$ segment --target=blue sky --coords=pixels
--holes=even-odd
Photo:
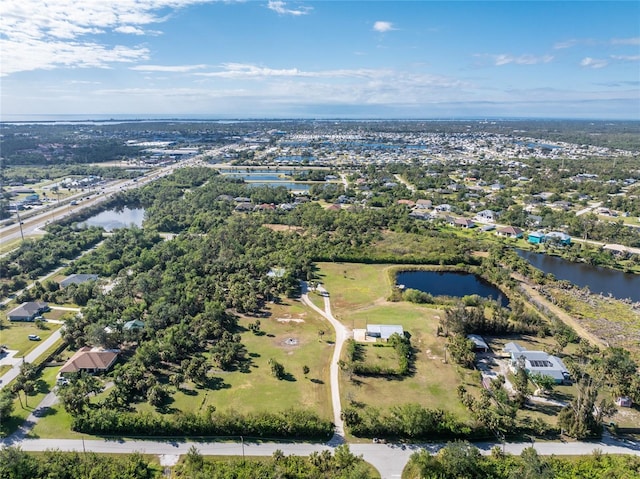
[[[194,115],[216,118],[404,118],[515,117],[640,119],[640,1],[472,1],[387,1],[69,0],[4,0],[0,3],[0,119],[14,119],[40,115],[84,115],[88,117],[128,115],[172,117]]]

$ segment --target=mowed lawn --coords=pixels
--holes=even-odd
[[[340,376],[340,389],[343,406],[347,406],[351,402],[386,408],[397,404],[408,403],[417,403],[430,408],[438,408],[456,413],[461,419],[469,419],[469,414],[457,398],[456,387],[463,382],[455,364],[444,363],[444,350],[445,338],[436,337],[437,324],[444,311],[431,307],[404,302],[387,302],[392,286],[387,272],[396,266],[335,263],[320,263],[319,268],[322,280],[330,293],[333,314],[350,329],[365,329],[367,324],[400,324],[411,336],[411,342],[416,354],[415,369],[413,375],[400,379],[356,376],[353,382],[344,374]],[[377,354],[377,348],[367,346],[366,355]],[[377,362],[377,357],[371,357],[372,362]]]
[[[25,393],[21,392],[14,398],[14,408],[12,414],[0,424],[0,436],[7,436],[14,432],[38,406],[44,398],[53,388],[58,369],[57,367],[45,367],[35,381],[35,391],[25,399]]]
[[[281,411],[291,408],[302,408],[311,409],[327,419],[332,417],[329,378],[329,365],[332,352],[334,335],[330,324],[296,300],[286,299],[283,304],[269,306],[269,318],[260,318],[260,334],[255,334],[247,328],[249,324],[255,322],[255,318],[241,318],[239,324],[243,330],[240,334],[248,353],[247,367],[232,371],[224,371],[214,368],[210,369],[209,376],[221,379],[221,384],[217,387],[208,389],[195,387],[189,383],[188,389],[174,394],[170,409],[195,412],[201,411],[212,404],[218,411],[234,411],[242,413],[264,411]],[[286,378],[278,381],[272,374],[269,363],[271,358],[285,366]],[[138,405],[139,410],[155,410],[146,403]],[[302,369],[305,365],[309,367],[309,373],[305,376]],[[325,332],[321,337],[319,331]]]
[[[373,304],[386,301],[391,292],[392,285],[386,272],[394,265],[374,265],[347,263],[318,263],[320,281],[330,293],[332,310],[337,319],[342,320],[342,315],[361,308],[370,308]]]
[[[34,322],[13,322],[5,321],[0,332],[0,344],[6,345],[7,349],[12,350],[17,350],[16,356],[20,357],[27,354],[41,343],[37,341],[29,340],[28,336],[33,334],[39,336],[43,341],[47,338],[62,326],[56,323],[44,323],[43,326],[46,329],[39,329]]]
[[[282,305],[269,305],[269,318],[260,318],[261,332],[258,336],[248,329],[249,323],[255,322],[255,318],[240,318],[242,343],[247,347],[249,362],[247,372],[239,370],[227,372],[212,368],[209,373],[209,377],[222,379],[218,388],[199,388],[190,383],[186,384],[184,389],[174,393],[170,402],[162,413],[170,415],[178,411],[199,412],[212,405],[219,411],[235,411],[241,413],[268,411],[275,412],[293,408],[308,408],[328,419],[332,418],[329,379],[329,365],[333,347],[334,336],[332,327],[323,319],[296,300],[287,299]],[[76,438],[87,436],[70,431],[71,417],[59,403],[35,426],[30,436],[45,438],[57,437]],[[272,376],[268,361],[272,358],[284,365],[287,375],[287,379],[279,380]],[[161,413],[147,403],[135,404],[136,410]],[[310,372],[304,377],[303,365],[308,365]],[[98,401],[109,393],[106,391],[97,396]],[[321,337],[317,331],[325,332]],[[58,368],[47,368],[57,372]]]

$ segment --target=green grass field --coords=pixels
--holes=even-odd
[[[270,317],[261,319],[261,334],[257,335],[245,328],[254,318],[241,318],[240,325],[246,330],[241,333],[242,341],[246,347],[251,361],[247,372],[237,371],[228,372],[212,369],[208,375],[222,379],[221,386],[214,389],[198,388],[188,382],[182,390],[175,393],[165,413],[172,414],[177,411],[199,412],[211,404],[221,411],[233,410],[242,413],[262,411],[280,411],[290,408],[309,408],[325,418],[332,418],[329,382],[329,362],[333,349],[333,330],[327,322],[295,300],[287,300],[282,304],[269,306]],[[31,435],[44,438],[58,437],[77,438],[84,436],[70,431],[71,416],[58,404],[35,427]],[[285,366],[287,379],[279,380],[272,376],[268,362],[271,357]],[[141,411],[157,411],[147,403],[141,403],[134,406]],[[302,371],[305,364],[310,370],[306,377]],[[98,396],[97,401],[109,393],[105,391]],[[321,339],[318,334],[319,329],[325,332]]]
[[[52,390],[59,367],[48,367],[43,369],[39,377],[36,381],[36,389],[34,393],[26,397],[22,391],[14,401],[14,409],[12,414],[7,420],[3,420],[0,426],[0,436],[5,437],[16,431],[19,426],[23,423],[30,413],[35,410],[46,395]]]
[[[293,407],[312,409],[324,417],[332,417],[330,398],[328,367],[332,348],[333,333],[329,324],[295,300],[288,300],[282,305],[270,305],[271,317],[261,320],[261,334],[257,335],[248,330],[241,334],[242,342],[246,347],[251,362],[247,372],[236,371],[230,372],[212,370],[210,374],[222,379],[224,385],[218,390],[193,389],[195,396],[179,392],[174,396],[175,402],[171,406],[183,410],[199,410],[211,404],[220,410],[234,410],[240,412],[263,411],[278,411]],[[272,358],[284,365],[287,376],[285,380],[279,380],[272,376],[268,361]],[[241,318],[240,325],[246,327],[255,319]],[[303,365],[308,365],[310,371],[306,378],[303,372]],[[318,333],[319,329],[325,332],[321,342]]]
[[[17,239],[15,240],[4,242],[4,240],[1,247],[0,245],[0,254],[4,254],[14,250],[18,248],[22,241],[21,239]]]
[[[373,367],[378,367],[384,370],[398,370],[398,356],[395,350],[390,347],[386,347],[374,346],[374,344],[364,344],[362,350],[362,362]]]
[[[71,439],[92,438],[92,436],[71,431],[72,416],[66,412],[61,404],[57,404],[50,408],[46,416],[40,419],[38,423],[34,427],[28,436],[30,438],[48,438]]]
[[[467,375],[459,373],[455,365],[444,363],[444,338],[436,337],[436,328],[443,311],[437,309],[404,302],[392,303],[386,300],[392,290],[389,275],[390,265],[341,264],[321,263],[319,267],[326,287],[331,293],[332,308],[335,316],[351,329],[366,328],[366,324],[400,324],[411,336],[411,341],[416,353],[414,374],[401,380],[375,377],[356,377],[354,381],[341,374],[340,392],[344,406],[352,402],[387,408],[400,403],[417,403],[430,408],[440,408],[454,413],[464,420],[470,416],[456,397],[456,388]],[[377,354],[377,350],[382,348],[366,347],[367,354]]]
[[[345,313],[362,308],[369,308],[374,303],[385,302],[391,291],[391,284],[384,272],[393,265],[375,265],[344,263],[318,263],[320,279],[331,296],[332,311],[338,320]]]
[[[12,322],[4,321],[2,329],[0,329],[0,343],[6,345],[8,350],[17,350],[16,356],[21,357],[27,354],[41,343],[38,341],[32,341],[27,337],[32,334],[38,335],[44,341],[54,332],[60,328],[61,324],[49,323],[44,323],[44,329],[40,329],[32,322]]]

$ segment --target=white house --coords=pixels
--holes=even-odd
[[[380,338],[384,340],[388,340],[390,336],[396,333],[403,337],[404,333],[403,327],[400,325],[389,325],[367,324],[366,336],[374,338]]]
[[[481,211],[477,213],[474,219],[479,222],[484,223],[495,223],[499,215],[498,213],[488,209]]]
[[[570,379],[570,374],[560,358],[549,354],[543,351],[530,351],[521,346],[516,343],[507,343],[503,349],[506,352],[510,354],[510,368],[515,371],[520,367],[524,369],[530,374],[539,374],[553,378],[555,382],[559,384]]]

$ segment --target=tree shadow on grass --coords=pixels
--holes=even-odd
[[[204,385],[207,389],[212,390],[218,390],[227,389],[231,388],[231,384],[225,383],[223,379],[219,377],[210,377],[205,381]]]
[[[39,408],[33,411],[33,415],[39,418],[42,418],[55,415],[58,412],[54,408],[47,406]]]
[[[362,361],[365,359],[366,355],[366,349],[363,345],[359,343],[355,343],[354,348],[353,357],[353,361]]]
[[[527,403],[525,407],[526,410],[535,411],[550,417],[556,417],[558,414],[561,408],[557,406],[548,404],[535,403],[531,404],[532,403]]]
[[[42,379],[38,379],[35,383],[35,392],[38,393],[43,394],[47,394],[50,392],[50,388],[48,384]]]
[[[297,380],[291,373],[287,372],[286,372],[279,378],[282,380],[290,382],[296,382]]]
[[[325,384],[323,383],[325,382],[320,379],[315,378],[311,378],[310,381],[315,384]]]

